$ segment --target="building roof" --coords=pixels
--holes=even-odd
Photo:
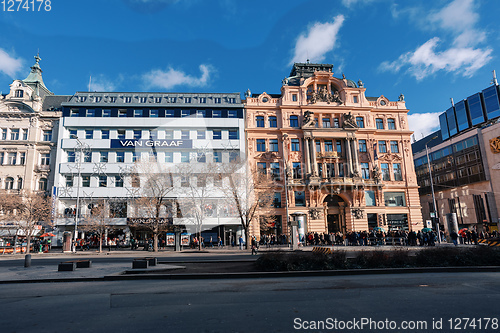
[[[31,67],[31,71],[27,78],[22,81],[33,89],[38,96],[43,97],[49,95],[53,95],[53,93],[47,89],[43,82],[41,66],[40,68],[39,63],[41,59],[38,54],[35,57],[36,63]]]
[[[313,64],[308,62],[306,63],[294,63],[290,75],[286,80],[288,85],[293,86],[299,86],[301,83],[301,78],[306,79],[314,76],[314,73],[318,71],[329,72],[333,73],[333,64]],[[354,88],[358,87],[356,83],[352,80],[343,78],[338,79],[345,79],[348,87]]]
[[[50,96],[46,96],[43,102],[42,109],[44,111],[61,111],[62,109],[62,103],[67,102],[71,96],[67,95],[48,95]]]
[[[443,142],[441,134],[441,130],[437,130],[439,131],[434,132],[423,138],[417,141],[412,144],[412,148],[413,154],[415,154],[423,150],[424,150],[426,145],[430,148],[431,148],[440,144]]]

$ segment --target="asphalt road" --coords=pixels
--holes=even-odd
[[[100,282],[44,283],[0,285],[0,330],[5,333],[18,332],[188,332],[292,332],[296,331],[313,332],[499,332],[500,273],[424,273],[420,274],[402,274],[268,279],[200,280],[167,281],[163,280]],[[475,330],[471,324],[457,318],[474,318]],[[322,320],[324,329],[313,329],[321,326]],[[402,329],[409,326],[414,329]]]

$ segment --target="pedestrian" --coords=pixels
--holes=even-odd
[[[242,250],[243,250],[243,239],[241,235],[239,238],[239,249]]]
[[[450,238],[451,238],[454,245],[457,246],[458,244],[457,239],[458,241],[458,234],[453,230],[454,231],[450,232]]]

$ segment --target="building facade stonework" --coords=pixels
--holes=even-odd
[[[248,159],[251,167],[273,178],[276,182],[275,205],[275,226],[269,230],[260,230],[259,223],[254,223],[252,231],[256,236],[262,233],[288,233],[287,223],[296,213],[305,216],[299,227],[299,235],[311,232],[328,233],[370,230],[378,226],[388,230],[420,230],[423,225],[410,139],[412,132],[408,129],[407,112],[403,94],[394,102],[383,96],[366,98],[364,83],[333,76],[332,65],[304,63],[294,65],[290,76],[282,81],[281,94],[277,95],[265,93],[257,94],[246,93],[246,127]]]

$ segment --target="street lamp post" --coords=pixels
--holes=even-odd
[[[71,135],[70,138],[75,139],[77,140],[79,151],[79,155],[77,159],[77,166],[78,172],[77,187],[76,200],[77,198],[75,213],[75,224],[73,240],[72,245],[72,251],[76,253],[76,243],[78,232],[78,222],[80,210],[79,208],[80,194],[81,169],[81,160],[83,157],[83,144],[76,135]]]
[[[434,216],[436,220],[436,225],[438,236],[439,243],[441,243],[441,238],[440,234],[439,221],[437,213],[437,207],[434,189],[433,182],[433,180],[431,168],[429,154],[428,143],[433,140],[437,138],[437,136],[431,138],[425,145],[427,160],[429,174],[431,187],[432,196],[433,200]]]

